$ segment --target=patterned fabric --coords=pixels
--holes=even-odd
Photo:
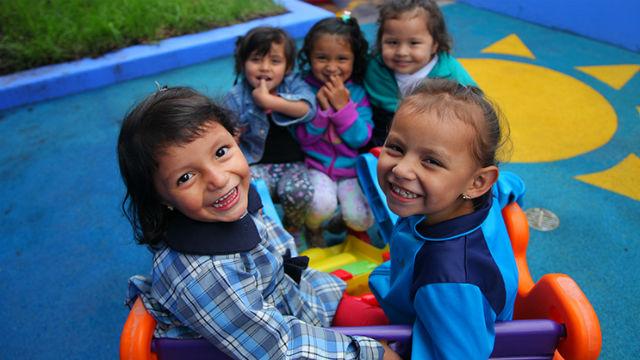
[[[372,226],[374,221],[372,212],[356,178],[341,179],[336,182],[332,181],[327,175],[314,169],[310,169],[309,174],[315,193],[309,211],[306,222],[307,227],[314,231],[319,229],[323,222],[333,216],[337,209],[339,203],[342,216],[344,221],[349,228],[358,231],[365,231]]]
[[[150,284],[139,277],[132,277],[130,299],[140,294],[146,306],[158,321],[156,336],[191,337],[199,334],[234,359],[382,359],[382,348],[377,341],[362,337],[349,337],[328,329],[345,288],[345,283],[332,275],[308,269],[303,272],[299,285],[284,274],[282,254],[286,252],[291,236],[275,222],[264,215],[250,214],[263,240],[254,248],[247,252],[213,256],[191,255],[179,253],[166,246],[162,246],[155,250],[152,277]]]
[[[296,163],[272,164],[259,164],[251,166],[251,174],[253,179],[260,179],[264,180],[274,201],[282,205],[284,212],[284,226],[288,229],[300,229],[304,224],[314,193],[314,189],[309,177],[307,168],[302,162]]]

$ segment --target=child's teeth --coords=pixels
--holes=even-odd
[[[397,194],[403,197],[411,199],[417,198],[417,194],[407,191],[395,185],[392,185],[392,190]]]
[[[213,207],[219,208],[225,205],[225,200],[235,193],[235,188],[233,189],[222,197],[217,200],[213,203]]]

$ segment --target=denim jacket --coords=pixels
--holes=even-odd
[[[255,104],[252,95],[253,88],[243,77],[226,95],[224,100],[225,106],[233,112],[238,118],[238,125],[243,131],[240,137],[240,147],[248,162],[252,164],[260,161],[264,153],[265,142],[269,131],[270,123],[266,112]],[[288,127],[291,132],[295,135],[295,125],[307,122],[313,119],[316,113],[316,99],[315,95],[307,83],[296,73],[292,73],[284,77],[283,81],[276,89],[277,94],[284,99],[292,101],[303,100],[309,104],[309,111],[302,117],[296,119],[276,112],[272,112],[272,118],[275,124]]]

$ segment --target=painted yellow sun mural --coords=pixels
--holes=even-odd
[[[568,159],[596,150],[611,141],[618,129],[618,116],[615,109],[603,95],[590,86],[576,78],[555,70],[535,64],[536,56],[516,34],[511,34],[483,49],[481,53],[505,55],[533,60],[527,63],[506,59],[480,58],[459,60],[485,92],[497,103],[508,120],[513,147],[510,161],[524,163],[550,162]],[[640,201],[640,162],[636,154],[629,154],[626,158],[611,168],[590,174],[578,175],[576,179]],[[640,71],[640,64],[616,64],[614,65],[576,66],[576,69],[619,91]]]

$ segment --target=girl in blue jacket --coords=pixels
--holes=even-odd
[[[391,259],[374,270],[370,277],[370,287],[392,324],[413,324],[412,359],[487,359],[493,350],[495,321],[511,320],[517,288],[518,273],[510,242],[500,211],[509,201],[519,200],[525,191],[522,181],[514,174],[498,172],[496,153],[503,140],[497,113],[478,88],[463,86],[448,80],[439,79],[424,81],[400,104],[378,161],[378,179],[390,209],[400,217],[394,228],[390,242]]]

